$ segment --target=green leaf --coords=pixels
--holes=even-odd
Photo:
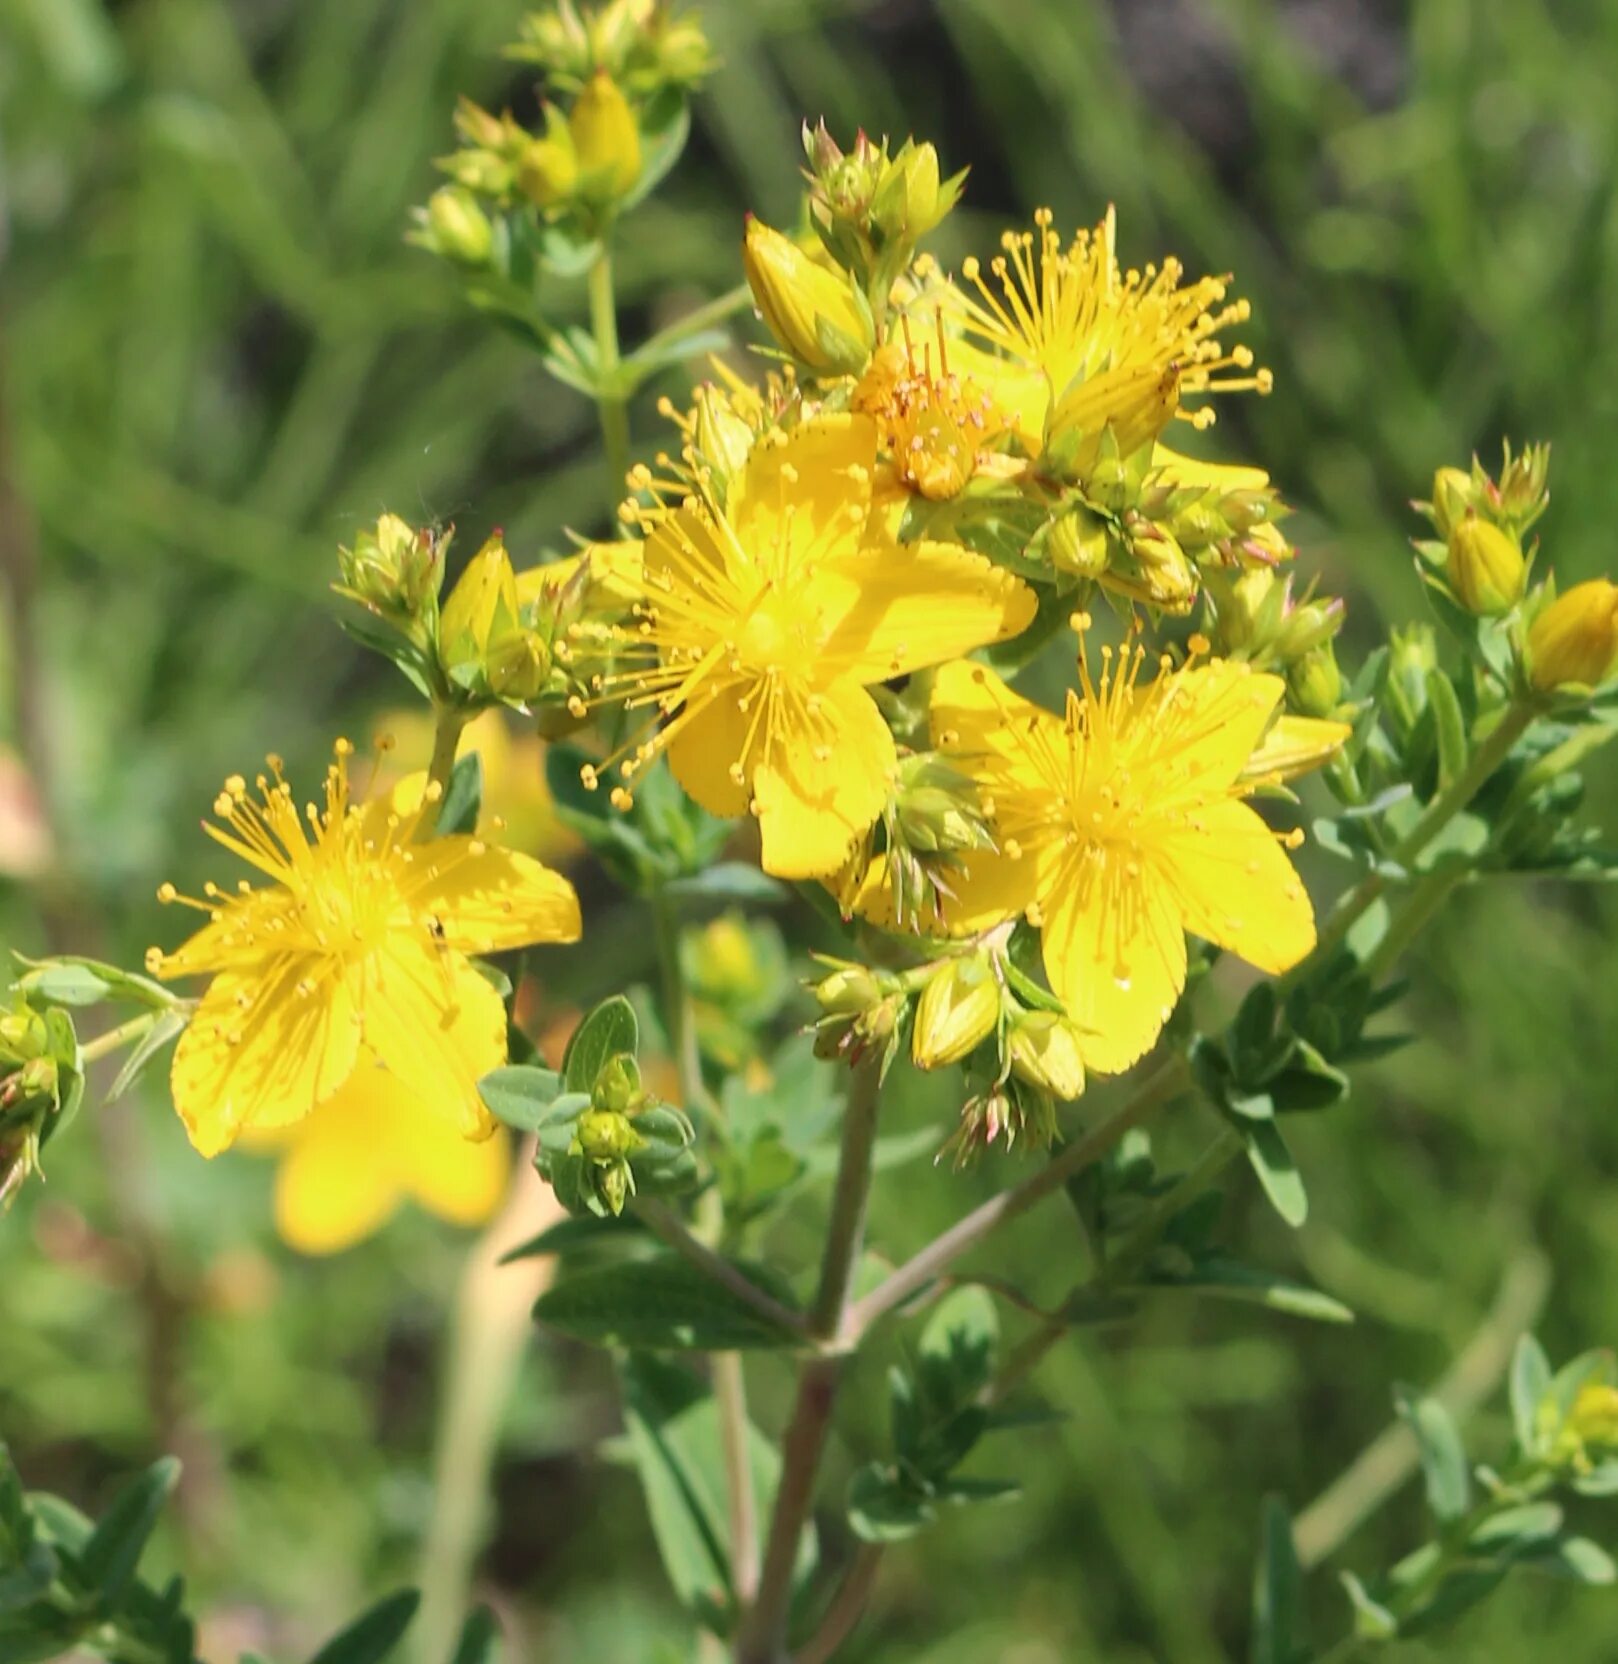
[[[708,1384],[683,1365],[650,1354],[631,1353],[619,1363],[627,1436],[646,1495],[649,1516],[668,1577],[681,1603],[700,1616],[712,1616],[730,1601],[731,1523],[726,1498],[724,1450],[718,1410]],[[749,1423],[746,1446],[759,1519],[768,1519],[779,1477],[780,1458],[772,1442]],[[799,1549],[797,1575],[807,1578],[814,1564],[814,1537],[806,1527]]]
[[[420,1595],[414,1590],[402,1590],[382,1600],[325,1644],[310,1660],[308,1664],[377,1664],[391,1653],[406,1632],[420,1604]]]
[[[45,1003],[78,1008],[108,1000],[125,999],[155,1009],[167,1010],[180,1002],[172,991],[152,979],[86,957],[64,956],[35,961],[14,953],[16,960],[28,968],[17,980],[17,987]]]
[[[1302,1179],[1283,1135],[1273,1121],[1242,1122],[1236,1126],[1245,1142],[1249,1160],[1261,1183],[1270,1202],[1285,1223],[1294,1228],[1301,1227],[1307,1217],[1307,1196]]]
[[[140,1077],[156,1055],[185,1029],[187,1018],[181,1011],[169,1010],[157,1014],[148,1029],[125,1060],[103,1100],[103,1106],[119,1100]]]
[[[397,631],[366,613],[342,612],[337,621],[341,629],[357,642],[395,665],[420,694],[430,700],[434,698],[438,671],[423,649]]]
[[[1610,1460],[1596,1466],[1588,1473],[1580,1475],[1573,1480],[1572,1487],[1578,1494],[1589,1497],[1609,1497],[1618,1494],[1618,1460]]]
[[[1519,1338],[1510,1368],[1509,1395],[1515,1434],[1519,1449],[1526,1455],[1539,1455],[1546,1442],[1545,1430],[1540,1425],[1539,1410],[1551,1386],[1552,1371],[1544,1349],[1534,1336],[1526,1334]]]
[[[479,1607],[471,1613],[464,1624],[449,1664],[499,1664],[501,1635],[497,1620],[487,1607]]]
[[[566,1274],[538,1300],[533,1312],[536,1320],[564,1334],[590,1344],[649,1350],[727,1351],[795,1346],[799,1338],[682,1259],[671,1254],[628,1263],[589,1268]],[[740,1272],[789,1309],[791,1298],[775,1276],[763,1268],[732,1261]]]
[[[1448,1522],[1461,1517],[1470,1506],[1471,1486],[1465,1450],[1458,1431],[1448,1410],[1433,1397],[1419,1397],[1408,1389],[1396,1389],[1395,1402],[1399,1414],[1416,1438],[1430,1511],[1441,1521]]]
[[[1535,1502],[1507,1509],[1486,1519],[1469,1537],[1468,1547],[1488,1555],[1517,1555],[1532,1549],[1557,1536],[1563,1526],[1564,1510],[1553,1502]]]
[[[484,1076],[478,1083],[479,1094],[490,1113],[507,1126],[524,1133],[534,1132],[547,1117],[562,1089],[562,1077],[555,1071],[540,1067],[518,1065],[499,1068]]]
[[[618,994],[596,1006],[581,1022],[570,1039],[564,1058],[562,1076],[565,1089],[569,1092],[590,1093],[602,1069],[612,1057],[622,1054],[633,1056],[638,1049],[639,1035],[637,1018],[627,998]]]
[[[1172,1268],[1152,1273],[1151,1286],[1180,1288],[1202,1292],[1213,1296],[1260,1304],[1287,1315],[1336,1324],[1351,1324],[1356,1316],[1349,1307],[1308,1284],[1262,1268],[1250,1266],[1218,1253],[1197,1256],[1189,1269]]]
[[[1537,1553],[1525,1558],[1522,1563],[1533,1570],[1591,1586],[1609,1586],[1618,1580],[1618,1568],[1606,1550],[1586,1537],[1562,1538],[1542,1553]]]
[[[1438,759],[1438,786],[1441,791],[1459,777],[1467,765],[1469,750],[1464,721],[1454,685],[1442,670],[1435,667],[1428,670],[1426,680],[1428,703],[1433,717]]]
[[[159,1460],[120,1491],[82,1548],[79,1565],[85,1582],[96,1590],[109,1608],[117,1605],[133,1580],[138,1564],[162,1510],[179,1477],[180,1463],[170,1456]]]
[[[1300,1655],[1299,1631],[1302,1573],[1296,1554],[1291,1517],[1281,1500],[1271,1497],[1263,1504],[1261,1552],[1255,1576],[1253,1603],[1253,1635],[1250,1664],[1295,1664]]]
[[[890,1544],[908,1539],[935,1522],[936,1510],[930,1497],[917,1487],[907,1482],[894,1470],[872,1462],[857,1470],[849,1482],[846,1503],[850,1527],[861,1540],[873,1544]]]
[[[790,898],[790,892],[784,884],[753,866],[740,862],[721,862],[705,871],[673,879],[664,886],[665,893],[671,898],[683,901],[704,901],[720,903],[752,903],[760,905],[780,905]]]
[[[480,755],[474,751],[458,759],[454,766],[440,806],[434,829],[435,835],[469,834],[475,831],[480,811],[483,791],[483,775]]]
[[[992,1375],[999,1337],[999,1318],[993,1297],[983,1288],[970,1285],[954,1289],[939,1302],[925,1326],[919,1344],[919,1368],[934,1402],[954,1407],[969,1404],[988,1383]]]
[[[1387,1607],[1373,1599],[1359,1579],[1351,1572],[1344,1571],[1340,1574],[1340,1580],[1353,1606],[1355,1619],[1354,1632],[1356,1636],[1369,1640],[1387,1640],[1396,1637],[1399,1632],[1398,1621]]]
[[[498,1263],[503,1265],[530,1258],[559,1255],[605,1243],[645,1241],[649,1234],[640,1220],[631,1213],[627,1212],[616,1217],[586,1215],[561,1219],[525,1242],[502,1255]]]

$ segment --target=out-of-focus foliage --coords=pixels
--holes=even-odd
[[[387,508],[466,524],[463,552],[496,525],[530,559],[565,526],[600,530],[594,413],[466,310],[446,274],[403,242],[408,206],[431,190],[458,92],[529,114],[527,74],[495,56],[524,8],[510,0],[356,0],[264,6],[220,0],[0,0],[0,549],[7,581],[0,870],[39,873],[0,889],[0,939],[134,962],[156,931],[155,882],[204,848],[190,815],[265,731],[309,757],[399,697],[323,618],[331,553]],[[1259,456],[1301,511],[1287,527],[1361,616],[1419,605],[1404,497],[1440,463],[1515,431],[1553,443],[1556,497],[1540,527],[1565,583],[1610,563],[1618,480],[1606,457],[1618,372],[1611,262],[1618,225],[1618,16],[1599,1],[937,0],[937,4],[712,0],[705,15],[722,64],[695,103],[696,138],[679,170],[626,226],[618,281],[630,309],[656,284],[701,300],[733,281],[738,208],[792,223],[800,117],[936,139],[946,169],[974,164],[954,240],[1047,202],[1070,225],[1116,201],[1135,253],[1172,246],[1192,269],[1239,270],[1276,396],[1225,411],[1227,453]],[[1362,1074],[1346,1109],[1294,1133],[1315,1205],[1294,1243],[1250,1194],[1243,1238],[1355,1308],[1357,1328],[1295,1332],[1228,1307],[1159,1301],[1117,1347],[1091,1328],[1050,1355],[1041,1382],[1069,1419],[993,1460],[1025,1489],[1018,1508],[953,1514],[892,1562],[859,1656],[952,1664],[997,1657],[1217,1664],[1243,1645],[1253,1535],[1229,1504],[1268,1488],[1301,1502],[1326,1486],[1376,1433],[1389,1379],[1421,1380],[1536,1321],[1548,1254],[1558,1281],[1540,1330],[1557,1358],[1618,1330],[1610,1267],[1618,1247],[1610,899],[1527,884],[1462,895],[1423,945],[1415,1047]],[[158,1095],[129,1098],[61,1150],[2,1226],[0,1424],[27,1479],[102,1513],[125,1475],[172,1448],[186,1469],[156,1560],[184,1564],[214,1645],[296,1656],[410,1571],[424,1515],[434,1349],[460,1246],[418,1217],[345,1259],[310,1266],[271,1246],[267,1164],[239,1155],[201,1166]],[[666,1627],[651,1541],[630,1476],[595,1456],[620,1430],[600,1362],[547,1340],[533,1350],[508,1426],[486,1580],[536,1654],[647,1658]],[[1456,1660],[1513,1658],[1525,1635],[1574,1664],[1605,1657],[1608,1608],[1514,1581],[1445,1647]],[[892,1238],[917,1245],[1005,1175],[993,1159],[976,1176],[909,1168],[877,1179]],[[569,1004],[650,973],[648,944],[607,914]],[[1059,1299],[1071,1282],[1059,1217],[1030,1220],[1012,1241],[1026,1286]],[[1416,1485],[1341,1557],[1374,1572],[1419,1538]],[[955,1107],[917,1089],[886,1131],[942,1125]],[[298,1612],[298,1634],[267,1632],[269,1611]],[[1472,1447],[1505,1445],[1490,1409]]]

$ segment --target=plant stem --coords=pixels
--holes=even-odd
[[[537,1259],[501,1266],[501,1255],[544,1225],[564,1216],[552,1193],[533,1171],[531,1146],[525,1145],[516,1163],[510,1195],[502,1211],[468,1253],[443,1341],[443,1370],[434,1456],[432,1511],[421,1553],[422,1607],[412,1631],[412,1656],[424,1664],[438,1664],[449,1655],[464,1615],[488,1506],[489,1481],[497,1452],[500,1427],[530,1329],[530,1308],[555,1273],[553,1261]]]
[[[1381,940],[1365,961],[1362,968],[1373,987],[1384,977],[1451,894],[1469,876],[1464,870],[1443,870],[1426,874],[1410,891],[1400,911],[1394,916]]]
[[[862,1543],[858,1548],[816,1633],[797,1655],[794,1664],[830,1664],[843,1643],[853,1632],[865,1610],[884,1551],[879,1545]]]
[[[438,787],[438,797],[428,799],[428,806],[421,815],[416,834],[418,841],[424,841],[434,835],[455,765],[460,738],[468,720],[467,712],[456,706],[438,703],[435,707],[435,727],[433,749],[428,771],[427,789],[430,795],[433,785]]]
[[[143,1035],[155,1021],[158,1013],[146,1010],[122,1024],[82,1044],[80,1048],[80,1062],[87,1064],[115,1052]]]
[[[731,1577],[737,1609],[746,1609],[757,1592],[759,1573],[758,1513],[749,1448],[749,1423],[744,1368],[740,1353],[715,1353],[710,1360],[712,1384],[719,1420],[731,1537]]]
[[[1541,713],[1538,704],[1521,699],[1508,706],[1499,723],[1475,750],[1466,768],[1429,805],[1415,825],[1393,849],[1390,861],[1406,869],[1430,844],[1455,815],[1464,810],[1508,756],[1513,747]],[[1389,878],[1381,870],[1371,872],[1339,902],[1319,934],[1316,946],[1304,965],[1322,963],[1346,937],[1352,927],[1388,887]]]
[[[587,279],[590,321],[597,354],[599,382],[596,399],[603,441],[606,471],[606,504],[609,526],[615,526],[626,483],[629,461],[629,437],[627,400],[616,384],[620,360],[612,259],[610,243],[604,235],[599,255]]]
[[[1458,1420],[1463,1420],[1488,1398],[1507,1371],[1518,1338],[1532,1329],[1543,1307],[1550,1280],[1548,1264],[1537,1250],[1526,1247],[1508,1264],[1493,1305],[1477,1331],[1432,1393]],[[1414,1436],[1402,1421],[1386,1429],[1331,1485],[1295,1518],[1293,1539],[1300,1562],[1306,1570],[1313,1569],[1337,1549],[1342,1541],[1415,1472],[1420,1459]]]
[[[652,359],[681,340],[725,321],[752,303],[751,291],[746,283],[742,283],[675,319],[648,339],[630,355],[627,362],[634,364],[636,360]]]
[[[794,1567],[800,1539],[811,1513],[816,1483],[843,1367],[843,1357],[823,1354],[806,1360],[800,1368],[795,1406],[783,1443],[781,1471],[755,1600],[742,1614],[735,1641],[736,1664],[781,1664],[785,1659]],[[848,1291],[862,1247],[881,1082],[880,1060],[870,1057],[855,1067],[849,1087],[834,1197],[811,1326],[817,1336],[842,1341],[848,1330]]]
[[[703,1076],[696,1030],[679,950],[679,929],[674,907],[665,890],[659,888],[652,894],[651,905],[665,1019],[671,1052],[679,1080],[683,1107],[689,1112],[713,1108]]]
[[[880,1061],[873,1057],[860,1062],[853,1071],[844,1115],[839,1163],[818,1290],[811,1317],[812,1332],[825,1339],[842,1340],[849,1288],[863,1246],[866,1209],[872,1176],[872,1161],[881,1083]]]
[[[1182,1056],[1174,1056],[1159,1066],[1117,1112],[1064,1150],[1036,1174],[986,1202],[926,1246],[853,1307],[846,1326],[854,1337],[937,1277],[952,1263],[1002,1224],[1014,1218],[1060,1188],[1066,1180],[1110,1150],[1132,1128],[1191,1084],[1188,1064]]]

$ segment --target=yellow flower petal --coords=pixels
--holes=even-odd
[[[327,1255],[349,1248],[381,1228],[396,1210],[404,1195],[391,1151],[393,1132],[387,1088],[391,1080],[376,1066],[363,1063],[350,1078],[350,1083],[297,1128],[276,1172],[274,1211],[277,1232],[288,1245],[307,1255]]]
[[[732,771],[744,754],[750,724],[748,715],[740,709],[738,695],[726,688],[680,719],[678,729],[668,745],[668,761],[677,781],[702,808],[715,815],[731,817],[746,814],[751,796],[746,781],[738,782]]]
[[[870,501],[877,446],[875,422],[863,415],[844,414],[817,417],[789,431],[782,441],[762,440],[755,448],[744,471],[732,485],[727,514],[742,547],[757,565],[789,575],[812,555],[820,559],[837,546],[857,547]]]
[[[756,768],[753,787],[760,821],[764,870],[781,877],[802,878],[832,874],[846,862],[854,844],[881,812],[897,762],[893,738],[871,696],[855,684],[822,691],[823,728],[836,736],[835,746],[786,741],[771,746],[767,760]]]
[[[1052,986],[1081,1030],[1085,1067],[1099,1073],[1121,1073],[1151,1049],[1182,992],[1188,967],[1184,930],[1170,890],[1156,873],[1128,871],[1112,864],[1080,871],[1085,856],[1075,855],[1047,902],[1042,934],[1043,961]]]
[[[930,729],[935,746],[979,775],[992,793],[1002,783],[1012,782],[1037,792],[1049,786],[1049,770],[1041,765],[1047,756],[1062,759],[1061,770],[1065,772],[1066,732],[1061,718],[1014,693],[994,672],[981,665],[962,660],[942,666],[937,673],[930,703]]]
[[[874,548],[868,545],[829,559],[816,573],[817,598],[839,622],[825,643],[824,658],[834,672],[872,682],[903,674],[1013,636],[1028,628],[1037,610],[1037,598],[1028,586],[974,553],[950,544],[922,542]]]
[[[223,972],[214,979],[176,1047],[171,1074],[173,1098],[194,1146],[207,1157],[228,1147],[244,1125],[281,1126],[305,1117],[341,1086],[355,1066],[360,1037],[350,990],[337,974],[288,957],[262,975]],[[300,985],[318,975],[321,984],[300,993]]]
[[[405,892],[411,905],[436,918],[447,946],[465,953],[482,954],[539,942],[572,942],[579,938],[581,925],[578,898],[570,881],[530,857],[463,834],[433,839],[422,846],[413,870],[417,875]]]
[[[1153,450],[1152,467],[1158,474],[1157,483],[1173,487],[1201,486],[1227,493],[1239,490],[1262,490],[1269,485],[1269,476],[1265,470],[1256,467],[1212,462],[1182,454],[1159,442]]]
[[[285,891],[278,889],[260,889],[227,899],[220,907],[216,916],[172,953],[163,954],[155,968],[164,979],[213,973],[261,961],[264,941],[272,940],[295,906]]]
[[[1313,949],[1316,934],[1311,902],[1297,874],[1270,829],[1250,807],[1234,800],[1201,807],[1184,826],[1162,839],[1158,847],[1169,868],[1187,930],[1235,953],[1265,973],[1278,974],[1291,968]]]
[[[1347,742],[1353,733],[1350,725],[1334,721],[1283,714],[1274,721],[1240,773],[1243,780],[1257,782],[1285,781],[1309,771],[1330,760]]]
[[[411,1197],[430,1212],[452,1224],[469,1228],[486,1222],[497,1211],[512,1175],[512,1143],[501,1128],[485,1139],[469,1139],[456,1133],[414,1093],[409,1093],[410,1107],[401,1109],[400,1122],[392,1137],[403,1183]]]
[[[506,1017],[499,994],[466,958],[444,946],[435,951],[402,938],[370,957],[365,966],[362,1002],[366,1045],[382,1064],[424,1096],[452,1124],[473,1137],[486,1133],[493,1123],[476,1090],[477,1080],[506,1061]]]
[[[1227,788],[1242,775],[1286,689],[1281,677],[1255,672],[1243,661],[1220,660],[1179,670],[1170,682],[1153,683],[1134,691],[1136,710],[1146,711],[1150,702],[1160,702],[1166,687],[1173,704],[1158,707],[1173,719],[1141,725],[1140,762],[1147,767],[1160,766],[1160,759],[1171,755],[1179,761],[1179,787],[1204,792]]]

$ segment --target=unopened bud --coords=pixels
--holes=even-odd
[[[426,204],[425,225],[435,251],[462,264],[478,267],[487,263],[492,249],[493,233],[488,217],[471,191],[459,185],[448,185],[434,192]]]
[[[360,531],[352,548],[340,547],[338,556],[343,588],[362,603],[387,616],[402,619],[418,618],[436,599],[442,581],[444,556],[452,534],[412,528],[396,514],[383,514],[374,527]]]
[[[723,482],[743,470],[756,438],[754,431],[736,412],[720,390],[710,383],[697,390],[694,403],[693,445],[700,459],[710,466]]]
[[[625,1055],[614,1055],[602,1066],[591,1088],[591,1104],[595,1110],[620,1115],[632,1113],[640,1104],[643,1097],[638,1069],[632,1057]]]
[[[869,360],[874,343],[874,326],[869,312],[845,275],[818,264],[794,242],[756,218],[748,218],[743,254],[745,274],[762,319],[779,344],[818,375],[831,376],[857,373]]]
[[[1445,572],[1452,590],[1462,606],[1476,617],[1493,617],[1509,611],[1523,597],[1529,568],[1518,542],[1494,523],[1469,510],[1453,526],[1448,537],[1448,557]]]
[[[628,194],[640,177],[642,162],[641,140],[633,112],[619,85],[605,70],[598,70],[586,83],[570,113],[568,123],[579,172],[581,187],[594,197],[610,200]]]
[[[640,1148],[643,1142],[627,1113],[602,1109],[590,1109],[581,1113],[576,1124],[574,1139],[580,1152],[593,1161],[604,1162],[624,1160]]]
[[[954,206],[959,197],[965,175],[941,182],[938,155],[932,144],[907,141],[880,179],[871,208],[872,223],[889,239],[912,245],[935,229]]]
[[[487,676],[486,653],[491,641],[499,644],[503,653],[512,646],[512,638],[519,633],[515,577],[501,537],[491,537],[472,559],[443,604],[439,634],[441,662],[454,681],[469,686]]]
[[[1294,705],[1305,717],[1328,718],[1340,706],[1342,694],[1342,679],[1332,646],[1328,643],[1309,652],[1288,667],[1287,678]]]
[[[884,998],[886,991],[877,975],[864,966],[848,965],[836,970],[816,984],[813,991],[818,1004],[828,1015],[855,1015],[868,1010]]]
[[[1566,688],[1595,687],[1606,681],[1618,666],[1618,586],[1604,578],[1579,584],[1558,597],[1536,617],[1528,632],[1526,657],[1530,684],[1538,691],[1548,693]]]
[[[1009,1040],[1009,1053],[1013,1072],[1021,1079],[1065,1101],[1076,1099],[1084,1091],[1085,1075],[1078,1029],[1071,1021],[1054,1012],[1032,1011],[1020,1017],[1012,1028]]]
[[[580,163],[571,131],[553,105],[545,108],[546,132],[544,137],[530,137],[516,156],[515,183],[522,194],[538,208],[550,208],[572,196],[579,179]]]
[[[1110,538],[1107,523],[1098,515],[1081,504],[1069,509],[1051,525],[1044,546],[1055,569],[1086,579],[1098,579],[1108,568],[1110,549]]]
[[[931,1069],[959,1062],[996,1029],[1001,1007],[1001,986],[989,961],[976,955],[947,960],[931,977],[918,1000],[912,1042],[912,1055],[917,1068]]]

